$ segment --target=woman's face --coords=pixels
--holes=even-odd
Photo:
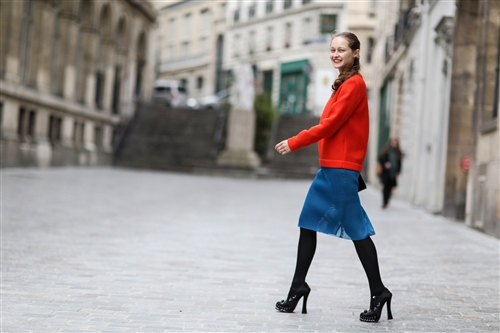
[[[334,67],[334,68],[338,69],[341,74],[344,68],[348,68],[353,64],[354,60],[359,54],[359,49],[354,51],[349,47],[348,42],[345,38],[340,36],[333,38],[330,44],[330,58]]]

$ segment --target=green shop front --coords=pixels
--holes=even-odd
[[[283,114],[303,114],[307,112],[306,104],[307,102],[307,87],[309,83],[309,74],[311,66],[309,64],[308,60],[301,60],[292,62],[282,63],[280,67],[280,83],[279,108],[279,112]]]

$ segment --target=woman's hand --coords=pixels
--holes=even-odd
[[[288,142],[289,141],[286,140],[282,141],[275,146],[276,151],[281,154],[283,155],[287,154],[291,152],[291,150],[289,147]]]

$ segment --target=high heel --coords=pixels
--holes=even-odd
[[[309,294],[311,290],[307,283],[304,283],[301,287],[295,290],[291,288],[286,301],[284,300],[277,302],[275,307],[277,311],[290,313],[294,311],[300,299],[303,297],[303,302],[302,313],[305,314],[307,313],[307,301]]]
[[[384,291],[380,296],[373,296],[370,303],[370,309],[360,313],[360,320],[366,322],[378,322],[381,316],[381,313],[386,302],[387,304],[387,310],[388,320],[393,319],[391,309],[392,294],[386,287]]]

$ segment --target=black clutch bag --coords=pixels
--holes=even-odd
[[[358,192],[359,192],[367,188],[366,184],[363,179],[361,175],[361,173],[358,178]]]

